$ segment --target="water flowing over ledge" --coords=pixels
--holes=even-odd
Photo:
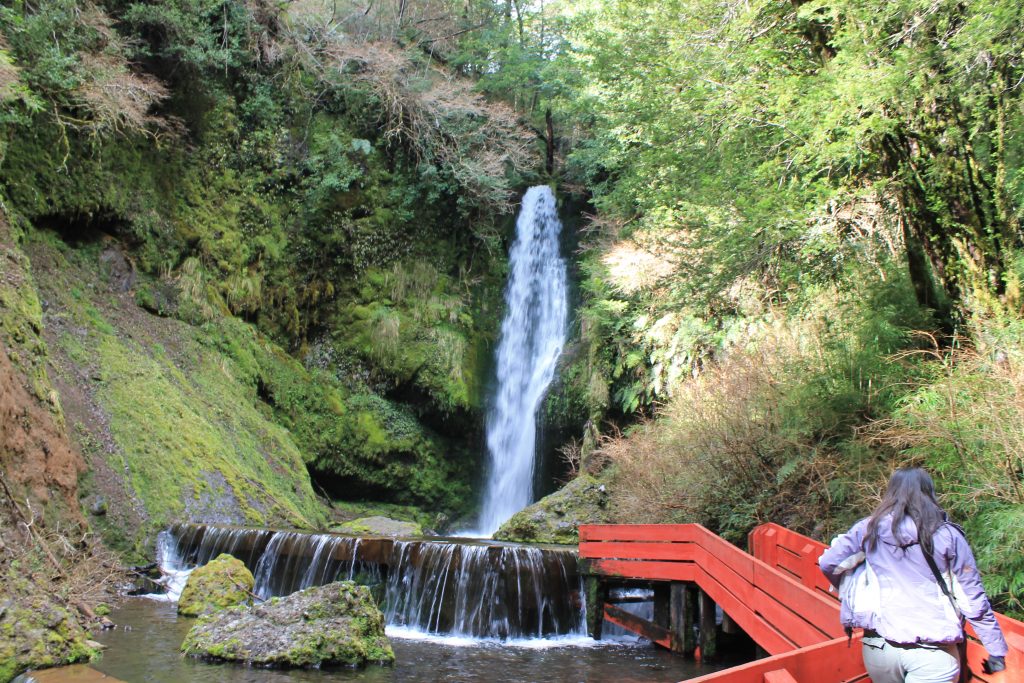
[[[567,320],[567,266],[558,249],[561,229],[555,196],[549,186],[535,186],[526,191],[517,221],[517,235],[509,256],[510,273],[505,294],[506,309],[496,353],[496,374],[497,388],[486,418],[488,476],[477,530],[465,535],[489,537],[514,514],[533,502],[533,482],[536,454],[537,412],[554,376],[556,365],[565,343]]]
[[[255,593],[263,598],[285,595],[298,590],[343,579],[353,579],[382,592],[384,610],[388,625],[411,632],[477,639],[513,640],[586,635],[585,602],[575,554],[572,550],[467,541],[462,539],[412,540],[242,528],[226,526],[180,524],[160,533],[157,557],[163,572],[181,585],[169,585],[170,598],[174,600],[190,570],[226,552],[243,561],[256,577]]]

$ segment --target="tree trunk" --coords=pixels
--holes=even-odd
[[[973,149],[968,144],[955,141],[968,139],[953,116],[942,116],[946,113],[934,107],[922,114],[933,122],[912,133],[904,131],[889,135],[881,146],[882,170],[886,177],[894,179],[909,272],[919,303],[933,309],[944,329],[951,330],[961,313],[972,307],[984,306],[1001,292],[1004,284],[1005,258],[997,212],[992,209],[992,192],[982,173]]]
[[[555,146],[553,119],[552,111],[550,107],[545,110],[546,133],[546,171],[549,176],[554,174]]]

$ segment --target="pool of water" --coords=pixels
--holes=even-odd
[[[438,638],[424,638],[412,633],[388,629],[397,660],[393,667],[370,667],[360,670],[267,670],[228,664],[213,664],[185,657],[179,654],[179,647],[194,620],[176,615],[176,605],[144,599],[129,599],[110,615],[118,627],[95,637],[109,648],[93,668],[129,683],[277,683],[285,681],[328,683],[338,681],[423,683],[441,681],[501,683],[577,682],[610,683],[657,683],[679,681],[719,670],[727,664],[702,665],[669,653],[642,641],[597,642],[583,638],[561,641],[527,641],[514,644]]]

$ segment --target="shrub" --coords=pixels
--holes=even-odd
[[[920,464],[932,470],[951,516],[966,527],[992,599],[1008,611],[1018,614],[1024,612],[1024,474],[1024,350],[1019,322],[1004,326],[990,321],[976,323],[973,337],[981,342],[978,347],[956,345],[944,349],[937,344],[916,354],[925,357],[927,373],[911,381],[892,415],[871,425],[863,436],[869,443],[897,450],[906,464]]]

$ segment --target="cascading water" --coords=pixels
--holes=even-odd
[[[177,601],[195,565],[189,565],[183,562],[178,550],[178,540],[169,529],[159,533],[157,539],[157,563],[161,571],[161,577],[155,582],[164,587],[165,592],[150,594],[146,596],[158,600]]]
[[[162,572],[178,576],[226,551],[241,560],[254,572],[256,594],[264,599],[343,579],[355,580],[381,590],[387,625],[419,632],[476,638],[515,639],[585,635],[585,608],[575,554],[567,550],[438,540],[401,540],[199,525],[176,525],[160,534],[158,557]]]
[[[510,252],[510,274],[505,294],[507,310],[502,325],[496,356],[497,389],[486,419],[489,472],[476,534],[489,537],[516,512],[533,502],[533,483],[536,443],[536,413],[553,378],[556,364],[565,343],[567,310],[567,282],[566,265],[559,252],[560,223],[557,214],[554,194],[548,186],[535,186],[526,191],[517,221],[517,236]]]
[[[400,569],[389,574],[385,596],[387,624],[397,626],[410,626],[419,631],[477,638],[517,639],[581,633],[584,620],[581,612],[579,578],[565,571],[565,564],[571,554],[565,551],[547,551],[536,548],[471,545],[447,542],[396,542],[393,553],[394,566]]]

